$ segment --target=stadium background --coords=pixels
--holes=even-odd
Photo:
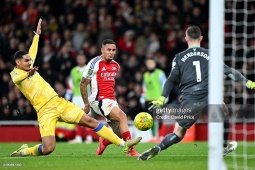
[[[203,39],[202,46],[208,49],[208,14],[209,12],[207,0],[135,0],[131,1],[105,0],[33,0],[2,0],[0,4],[0,89],[1,93],[0,106],[0,120],[36,120],[36,114],[33,108],[30,104],[15,87],[11,80],[9,73],[14,68],[13,55],[17,50],[22,50],[27,51],[32,41],[36,24],[39,18],[43,18],[42,33],[40,37],[38,53],[35,65],[39,67],[39,72],[54,88],[60,96],[65,96],[67,85],[67,81],[71,68],[77,65],[75,61],[77,53],[83,52],[86,56],[88,61],[92,58],[100,54],[100,46],[103,39],[108,38],[115,40],[118,48],[118,53],[115,59],[121,66],[121,71],[116,80],[116,97],[121,107],[125,112],[131,121],[136,114],[143,110],[139,102],[141,91],[142,75],[146,69],[144,64],[145,58],[154,58],[158,63],[158,67],[164,70],[167,76],[171,69],[171,63],[175,54],[187,48],[184,38],[185,34],[185,29],[190,25],[197,25],[202,29]],[[169,101],[173,102],[177,100],[179,93],[178,88],[174,88]],[[254,55],[252,51],[247,53],[247,57],[253,59],[249,64],[249,69],[254,69]],[[236,89],[225,88],[225,93],[233,91],[240,91],[240,86],[235,86]],[[234,54],[238,57],[243,57],[241,50],[237,50]],[[248,39],[248,46],[254,46],[254,39]],[[243,63],[239,64],[237,69],[242,72]],[[231,54],[232,49],[225,49],[225,54]],[[226,26],[226,32],[232,32],[231,28]],[[231,102],[231,99],[225,97],[225,103]],[[254,81],[254,74],[248,76]],[[254,5],[250,4],[250,8],[254,8]]]

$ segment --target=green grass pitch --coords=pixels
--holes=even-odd
[[[10,153],[20,147],[22,143],[0,143],[0,170],[5,169],[34,170],[101,170],[152,170],[156,169],[165,170],[207,170],[208,148],[206,142],[180,143],[171,147],[164,151],[154,158],[148,161],[138,161],[136,157],[126,157],[118,147],[111,145],[106,149],[103,155],[99,156],[95,156],[95,151],[99,143],[96,142],[92,144],[74,144],[62,143],[58,142],[56,146],[55,151],[51,154],[47,156],[34,157],[32,156],[28,157],[14,158],[9,157]],[[254,143],[246,143],[245,144],[239,142],[239,146],[235,152],[228,155],[224,159],[229,169],[235,169],[233,168],[243,169],[246,164],[249,168],[247,169],[255,169],[255,163],[254,159],[255,151]],[[156,144],[151,143],[141,143],[135,147],[138,152],[143,152]],[[35,143],[28,143],[29,147],[35,145]],[[246,154],[246,159],[242,158]]]

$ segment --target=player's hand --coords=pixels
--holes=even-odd
[[[85,104],[84,106],[84,110],[87,115],[90,111],[90,104]]]
[[[167,97],[161,96],[156,100],[151,102],[152,105],[148,108],[149,111],[153,110],[155,108],[159,108],[164,105],[166,98]]]
[[[30,71],[29,69],[28,73],[29,78],[30,76],[34,75],[35,72],[38,71],[38,67],[35,66],[34,68],[30,68]]]
[[[250,81],[249,79],[246,84],[246,87],[249,89],[255,89],[255,82]]]
[[[38,22],[36,33],[36,34],[40,35],[41,33],[41,27],[42,19],[40,18]]]

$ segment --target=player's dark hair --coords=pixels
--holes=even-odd
[[[14,55],[14,60],[17,60],[22,58],[23,56],[24,55],[29,54],[27,52],[23,51],[17,51]]]
[[[113,40],[109,39],[105,39],[102,43],[102,47],[107,44],[112,44],[116,45],[116,44]]]
[[[201,34],[201,31],[199,27],[194,25],[189,27],[188,28],[186,31],[186,35],[190,38],[195,40],[200,38]]]

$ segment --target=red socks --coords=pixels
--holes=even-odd
[[[126,141],[131,139],[131,135],[130,131],[127,131],[123,133],[122,136],[123,140]]]

